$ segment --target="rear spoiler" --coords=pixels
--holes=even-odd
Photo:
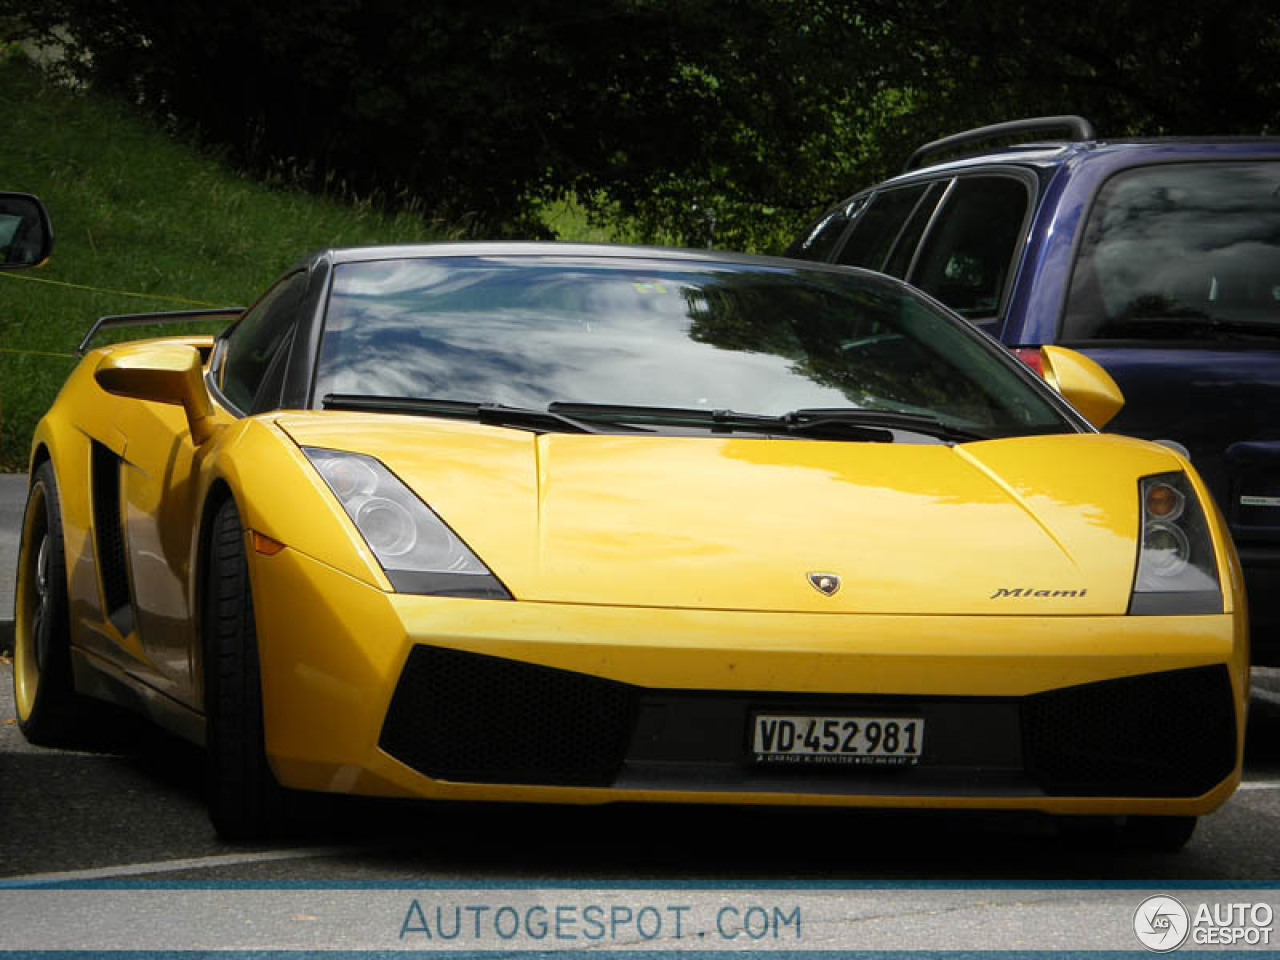
[[[83,356],[87,351],[91,342],[100,331],[110,328],[140,325],[148,325],[221,318],[236,319],[246,311],[242,306],[213,309],[159,312],[102,316],[95,322],[77,348],[78,355]]]

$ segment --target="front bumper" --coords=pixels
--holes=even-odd
[[[395,796],[585,803],[617,801],[716,802],[1019,809],[1064,813],[1201,814],[1223,803],[1239,782],[1248,681],[1243,614],[1193,617],[915,617],[775,614],[445,599],[386,594],[291,550],[252,558],[269,757],[280,782],[294,788]],[[897,768],[760,766],[748,755],[748,718],[760,711],[878,716],[920,715],[929,730],[919,765]]]

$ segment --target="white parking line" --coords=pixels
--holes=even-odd
[[[1280,789],[1280,781],[1245,781],[1240,784],[1238,790],[1269,790]]]
[[[353,847],[310,847],[229,854],[211,855],[203,857],[117,865],[90,869],[0,877],[0,887],[53,883],[88,881],[206,869],[263,862],[339,856],[358,851]]]

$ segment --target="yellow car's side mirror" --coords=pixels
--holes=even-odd
[[[149,401],[181,405],[186,414],[193,441],[196,445],[202,444],[216,433],[211,399],[203,381],[203,368],[199,351],[191,345],[167,343],[142,343],[114,349],[104,357],[95,371],[95,379],[104,390],[117,395]]]
[[[35,196],[22,193],[0,192],[0,269],[16,269],[41,265],[50,256],[53,246],[53,231],[48,212],[43,203]]]
[[[1040,348],[1043,378],[1100,431],[1124,405],[1124,397],[1116,383],[1102,367],[1087,356],[1067,348],[1045,344]]]

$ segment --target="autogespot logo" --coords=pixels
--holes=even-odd
[[[1144,947],[1155,952],[1168,952],[1176,949],[1184,943],[1188,935],[1190,924],[1189,914],[1182,904],[1175,898],[1163,895],[1158,895],[1147,898],[1140,904],[1134,914],[1133,923],[1135,933]]]

